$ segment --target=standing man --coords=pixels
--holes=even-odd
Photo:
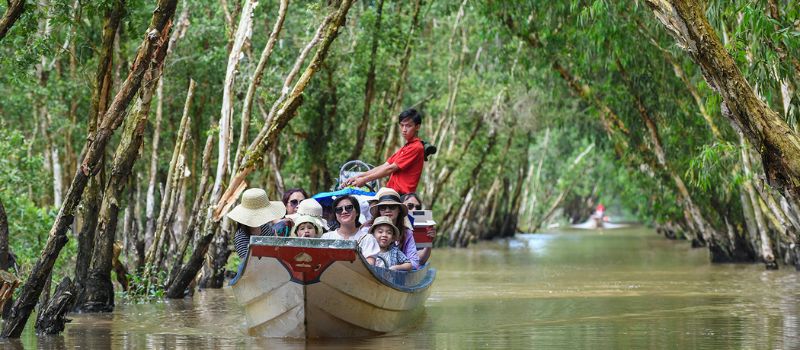
[[[360,187],[373,180],[391,176],[386,186],[395,190],[402,195],[415,192],[421,175],[425,158],[425,147],[417,135],[422,122],[422,115],[416,110],[412,108],[402,112],[399,116],[399,127],[406,144],[397,151],[383,164],[360,175],[346,180],[345,185]]]

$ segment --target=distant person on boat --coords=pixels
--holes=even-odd
[[[399,116],[398,120],[401,133],[407,143],[394,153],[385,163],[359,175],[345,181],[345,185],[360,187],[373,180],[390,176],[386,187],[393,188],[399,193],[403,194],[415,192],[423,169],[423,165],[426,157],[426,145],[417,137],[422,121],[422,115],[415,109],[411,108],[402,112]],[[428,154],[436,153],[434,146],[427,146]]]
[[[392,222],[391,218],[387,217],[377,217],[368,231],[376,238],[381,251],[376,255],[375,266],[401,271],[408,271],[412,269],[412,265],[409,259],[398,249],[396,240],[400,233],[398,229]]]
[[[403,203],[407,207],[409,212],[416,210],[424,210],[421,199],[419,197],[416,193],[409,193],[402,196],[401,199]],[[419,263],[420,265],[424,265],[429,259],[431,255],[432,251],[431,247],[426,247],[418,249]],[[435,226],[431,226],[428,232],[428,236],[435,240],[436,232]]]
[[[353,197],[348,195],[335,198],[333,203],[333,207],[338,227],[333,231],[323,234],[321,238],[326,239],[334,239],[353,240],[357,241],[361,249],[361,253],[366,259],[369,264],[374,264],[375,260],[374,256],[380,251],[378,244],[374,237],[367,232],[360,230],[361,224],[358,220],[360,213],[360,207],[358,201]]]
[[[420,261],[413,236],[413,230],[408,215],[408,208],[403,204],[397,191],[388,187],[380,188],[376,194],[377,202],[370,207],[370,211],[373,217],[372,221],[365,224],[361,229],[362,233],[368,234],[370,228],[378,217],[389,217],[400,232],[397,238],[397,241],[400,249],[410,260],[414,269],[418,269],[420,265]]]
[[[238,224],[234,236],[234,244],[237,254],[242,258],[247,257],[250,236],[254,235],[259,236],[272,236],[276,235],[272,221],[283,218],[286,212],[286,208],[281,201],[269,201],[267,194],[263,189],[257,188],[252,188],[243,192],[241,202],[225,216]]]

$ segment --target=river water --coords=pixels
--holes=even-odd
[[[4,347],[30,348],[141,349],[262,348],[279,349],[329,348],[381,349],[550,348],[610,348],[800,349],[800,273],[786,267],[779,271],[765,271],[762,265],[711,265],[705,249],[690,249],[687,242],[669,241],[648,229],[635,228],[610,231],[569,231],[517,236],[511,239],[482,242],[465,249],[443,249],[434,251],[433,263],[439,271],[424,315],[416,326],[393,334],[367,339],[298,341],[249,337],[245,335],[242,309],[236,303],[229,288],[196,293],[194,299],[139,305],[119,305],[112,315],[72,315],[72,322],[61,336],[35,337],[30,324],[20,341],[0,343]]]

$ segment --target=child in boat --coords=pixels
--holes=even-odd
[[[295,237],[304,238],[318,238],[323,232],[322,224],[319,220],[312,216],[306,215],[303,215],[293,218],[295,225],[292,229],[291,236]]]
[[[399,235],[399,230],[392,222],[391,218],[382,216],[375,219],[369,231],[376,239],[380,248],[380,252],[376,255],[375,266],[387,268],[391,270],[408,271],[412,269],[411,261],[400,251],[395,242]]]

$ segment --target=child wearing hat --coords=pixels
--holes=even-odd
[[[242,195],[241,203],[238,205],[226,215],[230,220],[239,223],[234,236],[234,245],[238,255],[243,259],[248,253],[249,242],[251,235],[262,236],[276,235],[271,221],[283,218],[286,212],[286,206],[280,201],[269,201],[267,194],[263,189],[257,188],[252,188],[245,191]]]
[[[408,271],[412,269],[411,261],[400,251],[395,242],[399,235],[399,231],[390,218],[382,216],[375,219],[369,231],[376,239],[380,248],[380,252],[376,255],[375,266],[387,268],[391,270],[404,271]]]
[[[323,232],[323,226],[319,219],[309,215],[301,215],[293,218],[295,225],[292,229],[291,234],[292,237],[307,238],[318,238]]]

